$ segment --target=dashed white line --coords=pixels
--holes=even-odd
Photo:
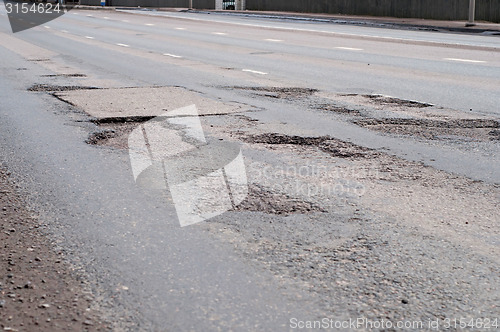
[[[148,23],[144,25],[148,26],[153,26],[156,24]]]
[[[44,28],[49,29],[51,28],[48,26],[44,26]]]
[[[212,32],[212,34],[217,35],[227,35],[227,33],[219,32]]]
[[[131,47],[129,45],[120,43],[115,44],[118,46],[125,47]]]
[[[444,60],[460,62],[478,63],[486,63],[486,61],[474,60],[467,59],[453,58],[444,58]]]
[[[94,37],[90,36],[85,36],[85,38],[90,39],[94,39]]]
[[[244,69],[241,71],[246,72],[262,75],[267,75],[267,73],[259,71],[257,71],[249,69]]]
[[[186,30],[186,28],[178,27],[174,29],[178,30]]]
[[[93,15],[89,14],[85,15],[88,17],[93,17]]]
[[[491,49],[498,49],[498,46],[492,46],[483,44],[465,43],[446,42],[429,40],[422,38],[405,38],[376,35],[352,33],[347,33],[334,31],[310,29],[293,27],[273,26],[274,25],[259,24],[245,23],[229,22],[221,20],[206,19],[190,17],[182,17],[183,20],[202,21],[208,21],[212,23],[219,23],[243,26],[263,28],[286,31],[297,31],[319,33],[341,36],[350,36],[366,38],[377,38],[387,40],[408,42],[415,42],[433,45],[439,44],[440,46],[445,45],[461,46],[474,47],[481,47]],[[162,17],[169,17],[178,19],[180,17],[173,15],[163,14]]]
[[[274,42],[283,42],[283,40],[275,39],[264,39],[265,41]]]
[[[364,50],[359,48],[343,47],[336,47],[334,48],[344,50],[357,51],[361,51]]]
[[[108,17],[104,17],[102,18],[108,20],[110,18]]]
[[[172,54],[168,53],[165,53],[162,55],[171,57],[176,58],[182,58],[182,56]]]

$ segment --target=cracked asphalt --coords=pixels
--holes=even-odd
[[[470,330],[498,330],[500,323],[500,196],[498,87],[500,62],[498,36],[477,36],[316,23],[276,21],[263,18],[210,16],[197,13],[129,13],[74,10],[58,19],[23,33],[11,34],[5,21],[0,24],[0,100],[1,229],[0,325],[4,330],[223,331],[283,331],[312,329],[318,321],[324,330],[387,331],[459,330],[463,321]],[[180,227],[175,187],[168,185],[167,160],[194,173],[227,159],[226,146],[238,146],[243,157],[247,187],[246,198],[235,207],[200,224]],[[145,135],[144,151],[151,156],[158,146],[165,159],[163,168],[147,167],[137,183],[129,152],[134,132]],[[193,165],[168,153],[195,143],[198,126],[197,118],[205,141],[219,143],[206,154],[215,158]],[[201,116],[193,118],[178,110],[195,104]],[[231,172],[223,171],[227,189],[232,191]],[[150,126],[156,116],[170,123]],[[211,194],[223,201],[223,191],[212,190]],[[212,198],[205,207],[221,203]],[[355,327],[342,323],[361,320]]]

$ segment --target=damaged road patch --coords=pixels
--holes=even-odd
[[[380,105],[393,105],[409,107],[420,108],[424,108],[433,106],[432,104],[424,103],[416,101],[410,100],[401,99],[393,97],[381,95],[363,95],[363,97],[364,97],[371,101],[372,103]]]
[[[336,139],[328,136],[316,137],[311,137],[291,136],[274,133],[265,133],[267,134],[255,135],[247,137],[243,140],[249,143],[254,143],[276,145],[295,145],[317,147],[322,151],[329,154],[334,157],[343,158],[368,158],[377,154],[375,151],[347,142]]]
[[[497,131],[500,126],[499,121],[488,119],[468,119],[446,120],[416,119],[387,118],[385,119],[365,119],[353,121],[355,124],[369,129],[391,134],[402,135],[409,135],[432,140],[443,139],[456,139],[461,137],[476,140],[485,141],[489,140],[491,141],[499,139]]]
[[[255,95],[260,96],[279,99],[292,100],[302,99],[311,96],[318,91],[317,89],[294,87],[254,87],[234,86],[231,87],[225,87],[226,89],[243,90],[252,91]]]
[[[119,88],[95,90],[62,91],[55,94],[56,97],[73,105],[79,108],[102,123],[111,118],[115,123],[118,118],[149,117],[154,117],[164,115],[169,111],[192,105],[196,105],[201,116],[232,114],[249,110],[246,105],[235,103],[227,103],[205,97],[201,94],[181,87],[133,87],[131,88]]]
[[[263,188],[263,187],[257,185],[249,186],[248,197],[236,208],[236,211],[242,211],[263,212],[268,214],[272,214],[286,216],[294,214],[305,214],[315,212],[327,212],[323,209],[321,207],[314,204],[297,198],[293,198],[285,194],[272,192]]]

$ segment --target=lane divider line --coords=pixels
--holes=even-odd
[[[165,53],[162,55],[171,57],[176,58],[182,58],[182,56],[180,56],[168,53]]]
[[[274,42],[283,42],[283,40],[275,39],[264,39],[265,41]]]
[[[89,36],[85,36],[85,38],[90,39],[94,39],[94,37]]]
[[[120,43],[115,44],[118,46],[125,47],[131,47],[129,45]]]
[[[478,63],[486,63],[486,61],[474,60],[467,59],[453,58],[444,58],[444,60],[460,62]]]
[[[343,47],[336,47],[334,48],[344,50],[357,51],[361,51],[364,50],[359,48]]]
[[[217,35],[227,35],[227,33],[219,32],[212,32],[212,34]]]
[[[241,71],[246,72],[262,75],[267,75],[267,73],[259,71],[257,71],[249,69],[244,69]]]

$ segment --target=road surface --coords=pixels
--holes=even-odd
[[[330,326],[362,317],[367,323],[398,322],[408,330],[438,320],[442,327],[456,319],[500,319],[499,163],[500,38],[493,36],[439,33],[175,12],[72,10],[54,22],[12,35],[2,6],[0,20],[1,92],[0,161],[11,173],[54,245],[64,252],[76,275],[84,279],[102,314],[118,330],[195,331],[287,331],[328,317]],[[119,112],[117,104],[137,88],[180,87],[220,105],[240,104],[238,112],[200,117],[207,138],[240,144],[244,156],[249,185],[249,198],[238,208],[199,224],[183,228],[179,224],[171,193],[142,188],[135,183],[125,142],[136,122],[123,123],[111,117],[97,124],[89,115],[93,104],[100,111]],[[76,90],[75,86],[107,89],[114,100],[98,104],[96,90]],[[134,109],[140,116],[157,104],[145,93],[135,98],[144,110]],[[164,93],[165,105],[177,97]],[[362,323],[357,330],[378,330]]]

